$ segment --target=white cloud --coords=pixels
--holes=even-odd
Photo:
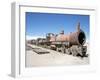
[[[43,36],[26,36],[26,40],[30,40],[40,38],[46,38]]]

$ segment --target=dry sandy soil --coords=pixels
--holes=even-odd
[[[65,65],[78,65],[89,64],[89,57],[85,57],[83,58],[79,57],[75,57],[71,55],[66,54],[59,52],[47,49],[43,48],[42,49],[50,52],[51,53],[39,54],[38,54],[31,49],[27,50],[26,53],[26,67],[30,67],[41,66],[50,66]],[[32,46],[35,48],[41,48],[34,45]]]

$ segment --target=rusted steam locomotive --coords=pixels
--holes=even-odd
[[[60,34],[47,33],[46,38],[41,38],[37,39],[37,45],[45,45],[47,48],[55,50],[63,53],[72,54],[74,56],[80,55],[81,56],[86,56],[87,46],[84,46],[84,44],[86,41],[86,36],[83,30],[80,29],[80,23],[78,23],[76,32],[73,32],[72,34],[72,32],[69,34],[68,35],[64,34],[64,30],[61,31]]]

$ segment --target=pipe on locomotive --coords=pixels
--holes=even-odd
[[[56,35],[52,34],[54,33],[49,33],[48,35],[49,37],[48,36],[49,42],[53,43],[51,42],[69,42],[70,45],[84,45],[85,41],[86,41],[86,37],[84,31],[83,32],[80,28],[80,23],[78,23],[77,27],[77,31],[69,34],[67,35],[64,34],[64,32],[63,30],[60,34]]]

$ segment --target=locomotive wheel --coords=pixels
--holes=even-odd
[[[71,53],[70,48],[68,48],[67,50],[66,48],[66,52],[69,56]]]
[[[73,56],[77,56],[78,54],[78,50],[77,46],[72,46],[70,49],[71,52]]]

